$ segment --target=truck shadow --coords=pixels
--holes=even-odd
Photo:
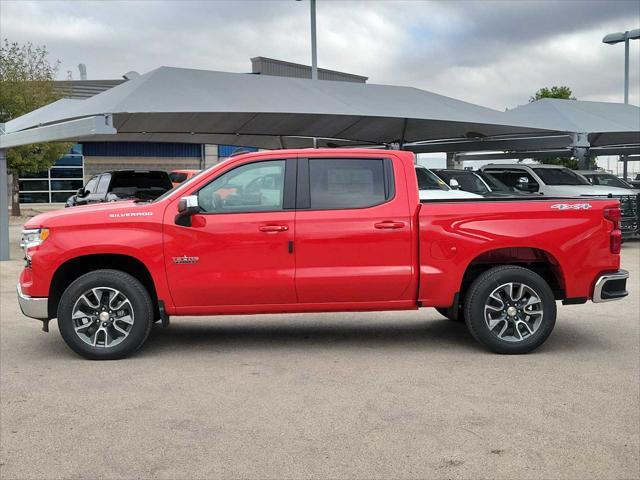
[[[175,321],[166,329],[156,325],[142,351],[141,356],[160,354],[168,350],[186,352],[203,349],[227,350],[288,348],[331,349],[357,348],[368,349],[409,349],[413,347],[427,351],[450,350],[473,352],[487,352],[471,336],[463,323],[440,320],[401,321],[395,324],[393,319],[383,323],[379,321],[372,323],[365,320],[355,321],[351,319],[344,322],[329,320],[322,324],[303,321],[299,324],[256,320],[250,323],[245,320],[237,324],[233,324],[226,320],[222,323],[202,321],[198,323]],[[607,340],[601,336],[569,324],[558,324],[554,332],[544,345],[533,353],[549,353],[553,351],[592,351],[607,350],[610,346]]]
[[[352,321],[340,322],[329,320],[324,324],[304,322],[299,324],[272,322],[274,321],[249,323],[245,321],[238,325],[214,323],[207,324],[181,323],[179,319],[166,329],[155,325],[144,348],[144,355],[167,349],[181,349],[198,347],[231,349],[246,348],[287,348],[296,346],[329,348],[360,347],[364,348],[387,347],[407,348],[413,345],[423,348],[449,348],[453,346],[475,349],[480,348],[467,331],[464,324],[443,320],[412,322],[404,322],[394,325],[393,319],[386,323],[361,321],[357,322]]]

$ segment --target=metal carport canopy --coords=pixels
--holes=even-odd
[[[587,134],[589,143],[593,147],[619,145],[640,144],[640,108],[636,106],[618,103],[555,99],[541,99],[505,112],[505,117],[516,124],[524,122],[532,126],[543,124],[546,128],[583,134]]]
[[[0,259],[8,259],[8,231],[6,186],[6,162],[3,149],[26,144],[49,141],[138,141],[204,143],[217,143],[273,149],[314,146],[314,138],[328,139],[324,143],[388,144],[447,138],[474,138],[487,136],[545,134],[549,132],[543,128],[515,125],[500,112],[426,91],[410,87],[313,80],[164,67],[161,67],[85,100],[62,100],[7,122],[0,134],[0,181],[4,186],[0,188]]]
[[[19,131],[91,116],[110,116],[117,135],[102,135],[92,131],[86,133],[95,141],[178,141],[196,143],[221,143],[268,148],[281,148],[287,137],[317,137],[348,140],[364,144],[403,143],[434,139],[516,134],[545,133],[545,127],[520,126],[505,118],[505,113],[411,87],[314,80],[161,67],[85,100],[64,100],[8,122],[5,127],[6,136],[1,139],[0,148],[12,145],[11,137]]]

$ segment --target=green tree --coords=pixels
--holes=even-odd
[[[573,100],[577,99],[573,96],[571,88],[567,86],[553,86],[550,88],[544,87],[539,89],[534,96],[530,97],[530,103],[544,98],[551,98]]]
[[[573,95],[571,88],[567,86],[553,86],[550,88],[544,87],[539,89],[534,96],[530,97],[530,102],[534,102],[541,99],[548,98],[552,98],[570,100],[577,100]],[[578,159],[571,157],[546,157],[540,160],[546,164],[561,165],[574,170],[579,169],[579,164]],[[592,158],[590,158],[590,163],[596,161]]]
[[[60,98],[61,94],[55,90],[54,81],[60,61],[49,61],[46,46],[33,46],[30,42],[23,45],[5,39],[0,45],[0,123],[4,123],[50,103]],[[6,151],[8,172],[12,175],[12,215],[20,215],[19,192],[18,178],[20,173],[35,173],[46,170],[64,153],[70,148],[70,143],[42,143],[11,148]]]

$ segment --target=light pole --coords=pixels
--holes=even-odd
[[[612,33],[605,36],[602,41],[607,44],[612,45],[623,42],[625,43],[625,66],[624,89],[624,103],[629,104],[629,44],[631,39],[640,39],[640,29],[634,29],[634,30],[622,32]],[[627,156],[622,156],[623,166],[623,177],[626,181],[628,172],[627,163]]]
[[[310,10],[311,32],[311,45],[312,67],[312,80],[318,80],[317,63],[317,52],[316,29],[316,0],[310,0]]]

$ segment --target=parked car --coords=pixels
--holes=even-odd
[[[452,189],[459,189],[463,191],[486,197],[522,196],[522,193],[512,191],[507,187],[503,185],[499,185],[494,181],[496,188],[490,186],[491,181],[484,178],[478,173],[470,170],[452,169],[435,169],[434,173],[447,183]]]
[[[124,201],[40,214],[26,221],[22,239],[26,262],[16,290],[23,314],[43,321],[44,329],[54,317],[68,347],[89,359],[113,359],[128,356],[144,343],[156,319],[168,326],[170,316],[393,310],[437,307],[454,321],[464,319],[472,335],[490,350],[502,353],[526,353],[541,345],[553,331],[557,299],[567,304],[616,300],[626,296],[627,271],[620,270],[619,201],[612,199],[477,198],[443,202],[420,201],[412,152],[357,149],[271,150],[238,156],[216,165],[151,202]],[[258,179],[264,179],[264,187],[246,188]],[[218,195],[231,184],[236,192]]]
[[[419,195],[420,200],[441,200],[467,198],[478,198],[481,196],[472,193],[457,189],[452,189],[441,179],[428,169],[422,166],[416,165],[415,170],[418,183]]]
[[[630,237],[638,234],[639,214],[637,196],[630,190],[613,186],[593,185],[584,177],[572,170],[562,166],[538,164],[491,164],[482,166],[481,170],[496,177],[508,186],[530,193],[539,193],[549,196],[611,196],[619,200],[621,204],[622,214],[621,228],[624,237]]]
[[[640,188],[640,174],[635,174],[637,175],[633,178],[635,179],[629,179],[628,182],[629,183],[635,188]]]
[[[169,173],[169,176],[173,186],[174,187],[178,186],[181,183],[191,178],[200,172],[200,170],[188,169],[182,169],[178,170],[174,170]]]
[[[474,171],[485,183],[491,190],[491,194],[486,196],[526,196],[531,195],[526,192],[522,192],[514,188],[508,186],[502,182],[497,178],[491,174],[487,172],[483,172],[480,170]]]
[[[634,186],[630,183],[621,178],[602,170],[579,170],[575,172],[586,178],[589,183],[593,185],[600,186],[621,188],[631,190],[637,190],[633,193],[640,193],[640,189]]]
[[[433,172],[449,186],[454,189],[459,189],[468,192],[483,196],[490,193],[492,191],[489,187],[480,177],[470,170],[452,169],[433,169]]]
[[[108,202],[129,199],[152,200],[160,196],[167,191],[173,188],[169,175],[163,171],[133,170],[120,170],[98,174],[92,177],[85,186],[79,189],[77,193],[69,197],[66,203],[66,207],[95,203]]]

